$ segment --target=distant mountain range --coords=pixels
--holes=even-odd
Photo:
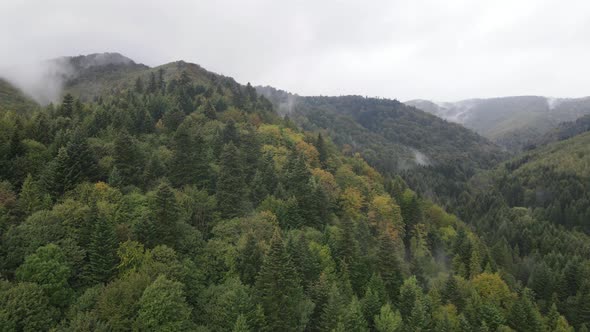
[[[563,122],[573,121],[580,117],[590,113],[590,97],[580,98],[552,98],[537,96],[517,96],[487,99],[471,99],[455,102],[445,102],[439,103],[426,100],[412,100],[405,103],[450,121],[461,124],[468,128],[472,129],[502,146],[510,150],[521,150],[530,145],[535,145],[546,134]]]

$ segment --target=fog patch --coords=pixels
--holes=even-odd
[[[11,67],[0,69],[0,76],[18,88],[24,93],[42,105],[46,105],[59,100],[66,80],[73,76],[75,71],[68,58],[60,58],[36,63],[17,65]]]
[[[92,67],[96,67],[110,65],[123,65],[136,64],[133,60],[124,56],[119,53],[110,53],[109,52],[84,55],[63,57],[39,62],[11,66],[4,68],[0,68],[0,77],[5,79],[43,106],[53,102],[58,102],[61,98],[64,86],[67,81],[76,77],[80,72]]]
[[[292,94],[288,94],[286,100],[280,102],[278,106],[278,110],[280,114],[288,114],[293,112],[297,100],[297,96],[296,96]]]
[[[430,160],[429,159],[425,154],[421,152],[416,149],[412,149],[412,150],[414,154],[414,160],[417,165],[422,166],[430,166],[431,164]]]
[[[552,110],[556,107],[561,103],[562,99],[558,98],[557,98],[550,97],[546,98],[548,108],[550,109],[548,110]]]

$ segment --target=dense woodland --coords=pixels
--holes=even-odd
[[[484,186],[473,183],[453,202],[467,224],[415,191],[401,178],[413,169],[382,175],[354,151],[342,151],[333,132],[314,128],[298,129],[294,121],[278,115],[270,102],[249,85],[242,86],[228,78],[191,71],[194,67],[179,63],[162,68],[141,70],[132,83],[84,102],[68,93],[61,103],[25,112],[3,111],[0,115],[0,331],[520,331],[585,331],[590,321],[589,244],[587,235],[547,222],[528,209],[512,206],[502,188],[486,174]],[[366,118],[367,126],[386,110]],[[394,140],[393,131],[382,136]]]
[[[487,170],[508,157],[499,147],[470,130],[394,100],[353,96],[327,97],[301,97],[268,87],[258,87],[259,91],[270,99],[282,113],[286,113],[293,121],[306,130],[323,132],[332,138],[345,154],[360,153],[365,160],[383,174],[390,175],[399,175],[417,192],[443,205],[448,209],[454,210],[457,197],[466,190],[467,181],[480,170]]]

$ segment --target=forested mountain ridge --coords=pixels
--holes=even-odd
[[[562,122],[574,121],[578,118],[590,113],[590,97],[580,98],[552,98],[537,96],[515,96],[484,99],[471,99],[455,102],[436,103],[425,100],[412,100],[405,103],[454,122],[460,123],[512,151],[518,152],[535,143],[550,131]]]
[[[465,190],[465,182],[478,171],[491,168],[508,156],[499,147],[470,130],[394,100],[370,98],[358,96],[323,97],[303,97],[269,87],[257,87],[258,91],[269,98],[282,114],[286,114],[296,123],[306,130],[321,131],[332,137],[335,143],[350,153],[359,153],[373,166],[385,174],[400,174],[413,188],[421,193],[446,204],[452,202]]]
[[[580,302],[537,303],[533,293],[518,282],[522,276],[512,274],[512,261],[503,260],[465,223],[409,189],[401,177],[384,177],[357,154],[343,154],[326,132],[303,131],[276,113],[270,102],[251,87],[220,76],[190,76],[195,65],[177,63],[168,68],[149,69],[119,89],[107,91],[86,102],[66,93],[61,103],[29,112],[3,112],[0,118],[0,328],[9,331],[317,331],[472,331],[476,330],[563,331],[572,330],[562,313],[570,313]],[[584,311],[572,318],[577,327],[589,321]],[[169,73],[177,66],[183,70]]]

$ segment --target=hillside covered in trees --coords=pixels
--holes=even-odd
[[[399,176],[383,176],[355,150],[346,148],[343,132],[311,122],[298,129],[296,121],[279,115],[271,102],[249,85],[244,86],[191,64],[178,62],[155,68],[146,67],[130,75],[116,73],[113,65],[93,67],[93,80],[103,80],[106,74],[121,85],[82,101],[77,94],[66,94],[60,103],[27,112],[3,111],[0,115],[0,330],[10,331],[534,331],[571,331],[573,326],[583,331],[590,322],[590,288],[584,277],[588,271],[586,235],[533,220],[528,211],[505,204],[503,196],[473,189],[463,196],[462,215],[467,224],[416,192]],[[490,166],[499,155],[493,146],[469,131],[417,111],[410,112],[395,101],[363,100],[377,105],[375,110],[340,117],[330,111],[307,114],[337,125],[351,119],[349,131],[356,142],[371,131],[402,147],[414,147],[441,164],[447,155],[427,145],[448,136],[463,137],[464,149],[489,149],[488,153],[472,151],[465,173]],[[439,131],[401,138],[399,134],[413,121],[441,127]],[[396,130],[379,129],[377,123],[397,124]],[[429,168],[412,167],[404,170],[408,174]],[[92,82],[66,83],[72,89]],[[459,142],[447,148],[459,155]],[[323,105],[329,99],[317,98],[309,101]],[[354,105],[359,98],[352,97],[345,104]]]
[[[490,244],[493,258],[516,283],[521,283],[531,289],[541,311],[553,310],[549,307],[555,305],[570,323],[582,331],[586,330],[590,309],[590,285],[587,276],[590,271],[588,223],[590,219],[588,200],[588,141],[590,137],[587,133],[566,140],[537,148],[502,164],[492,171],[479,174],[470,181],[469,194],[463,196],[460,215],[474,227],[486,243]]]
[[[525,153],[501,165],[492,172],[480,176],[477,180],[487,177],[496,185],[508,205],[512,207],[526,207],[531,209],[535,215],[542,219],[550,221],[556,224],[586,232],[590,232],[590,154],[588,148],[590,144],[590,133],[586,132],[568,139],[543,146]],[[569,131],[562,130],[564,136]]]
[[[259,87],[258,90],[275,104],[281,114],[286,114],[296,123],[306,130],[324,132],[347,154],[360,153],[368,163],[387,175],[400,175],[415,190],[449,207],[466,188],[466,181],[480,170],[489,169],[508,156],[499,147],[470,130],[394,100],[370,98],[359,96],[321,97],[302,97],[269,87]]]

